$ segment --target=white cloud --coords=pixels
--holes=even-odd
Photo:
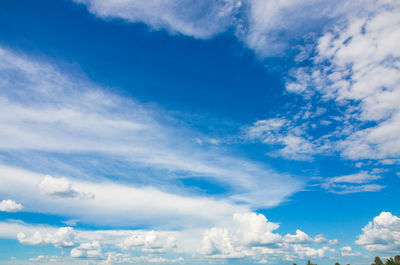
[[[297,245],[293,245],[294,252],[299,255],[300,258],[310,257],[311,258],[322,258],[326,256],[326,253],[331,252],[335,252],[335,250],[327,246],[322,247],[318,249],[313,248],[306,246],[298,244]]]
[[[386,1],[355,0],[350,2],[342,0],[332,2],[320,0],[284,1],[245,0],[201,1],[175,1],[171,0],[165,1],[123,0],[111,3],[104,0],[73,0],[87,6],[88,10],[95,15],[104,19],[117,18],[133,23],[141,22],[156,30],[164,29],[173,34],[178,33],[197,38],[210,38],[233,27],[238,39],[244,42],[246,46],[252,49],[261,57],[280,53],[288,47],[289,40],[302,37],[311,31],[317,31],[330,22],[333,18],[340,19],[353,16],[357,14],[370,12],[378,6],[384,5]],[[306,49],[302,49],[303,53],[308,53]],[[340,9],[336,8],[341,5]]]
[[[198,250],[199,253],[205,255],[215,258],[240,258],[251,255],[251,253],[242,251],[238,249],[233,246],[232,240],[227,229],[214,227],[210,229],[205,231],[203,236],[202,245]]]
[[[330,192],[338,194],[345,194],[361,192],[373,192],[383,190],[384,186],[376,184],[371,184],[372,181],[377,180],[382,176],[369,174],[368,172],[363,171],[358,173],[354,174],[335,177],[329,178],[325,178],[321,179],[322,184],[319,184],[322,188]]]
[[[51,196],[60,197],[73,198],[78,197],[84,199],[93,199],[94,197],[95,196],[91,193],[81,192],[77,191],[72,188],[72,183],[65,178],[55,178],[51,176],[47,175],[46,175],[43,180],[39,183],[39,189],[46,194]]]
[[[292,122],[282,118],[274,118],[272,119],[256,121],[252,126],[247,127],[245,133],[245,138],[249,140],[258,140],[265,144],[278,146],[278,150],[270,153],[270,155],[277,155],[288,159],[299,160],[311,160],[313,154],[320,152],[314,144],[306,138],[307,136],[304,128],[294,126]]]
[[[241,214],[236,214],[232,217],[236,226],[236,236],[239,241],[243,244],[250,246],[273,245],[282,241],[282,237],[278,234],[273,233],[273,231],[279,228],[279,224],[275,223],[269,222],[264,215],[260,214],[252,213],[245,213]]]
[[[355,242],[356,244],[361,246],[370,251],[386,251],[391,252],[400,250],[400,218],[391,214],[390,212],[383,212],[378,216],[377,216],[362,229],[363,232]]]
[[[14,202],[16,201],[10,200],[4,200],[0,202],[0,211],[7,212],[17,212],[23,209],[24,208],[21,204]]]
[[[208,38],[225,30],[231,26],[235,20],[235,16],[241,6],[241,0],[225,0],[216,2],[208,0],[204,1],[189,1],[179,2],[171,0],[163,1],[158,0],[150,2],[143,0],[126,0],[115,2],[111,2],[103,0],[73,0],[76,2],[85,4],[89,11],[102,18],[121,18],[130,22],[142,22],[157,30],[161,29],[165,29],[172,33],[178,33],[199,38]]]
[[[298,229],[297,229],[295,235],[288,234],[284,236],[284,241],[288,243],[298,243],[296,244],[303,243],[323,243],[327,241],[322,235],[317,235],[314,239],[312,238],[302,231]]]
[[[45,256],[41,255],[38,256],[34,258],[29,258],[30,261],[40,261],[45,259]]]
[[[67,182],[74,183],[75,190],[82,190],[96,195],[91,200],[72,200],[68,197],[58,197],[56,200],[48,195],[37,192],[38,185],[45,177],[45,175],[0,165],[0,194],[16,194],[19,201],[23,202],[27,210],[35,212],[60,215],[74,218],[83,223],[105,224],[114,226],[129,225],[145,225],[175,227],[177,223],[182,227],[195,226],[201,226],[209,224],[216,224],[229,220],[236,211],[247,211],[247,207],[235,205],[225,200],[215,200],[210,198],[191,196],[182,196],[171,193],[164,192],[153,187],[137,187],[107,180],[88,181],[78,180],[70,180],[65,178]]]
[[[143,252],[154,253],[164,253],[170,249],[176,247],[176,240],[175,236],[167,234],[158,233],[153,230],[151,231],[139,233],[139,232],[125,238],[121,244],[117,245],[123,250],[135,250],[139,249]]]
[[[331,242],[319,235],[313,238],[300,230],[297,230],[295,235],[288,234],[284,237],[274,231],[279,228],[279,224],[268,221],[263,214],[249,213],[240,213],[233,216],[234,225],[225,228],[219,227],[214,227],[205,231],[203,235],[203,240],[198,252],[212,258],[228,258],[251,257],[257,261],[267,260],[273,258],[288,260],[292,260],[295,258],[325,257],[327,253],[332,253],[336,251],[328,246],[323,246],[320,248],[313,248],[309,244],[322,244]]]
[[[339,240],[337,239],[332,239],[334,240],[330,240],[328,241],[329,245],[334,246],[334,245],[338,245],[339,244]]]
[[[0,49],[0,83],[9,89],[0,92],[0,136],[3,140],[0,144],[0,150],[11,153],[20,151],[46,154],[47,159],[52,161],[60,158],[60,154],[67,158],[63,165],[72,172],[78,172],[85,161],[70,163],[76,154],[94,156],[90,163],[107,164],[103,161],[94,161],[96,155],[128,164],[146,176],[146,180],[166,188],[171,185],[171,179],[194,177],[201,178],[222,184],[229,189],[231,201],[239,200],[247,203],[252,207],[274,206],[280,203],[303,186],[302,182],[287,175],[278,173],[261,164],[239,157],[232,156],[225,149],[210,150],[210,145],[196,145],[193,141],[195,133],[181,124],[175,130],[173,119],[163,119],[166,115],[160,110],[146,108],[136,102],[103,92],[100,88],[86,80],[74,78],[74,74],[60,72],[55,67],[44,62],[38,62],[25,58],[5,49]],[[87,191],[63,182],[57,175],[56,180],[48,178],[43,184],[57,184],[58,189],[65,189],[52,194],[57,196],[64,195],[82,197]],[[23,156],[19,155],[15,158],[31,167],[35,167],[37,156],[31,156],[23,161]],[[267,193],[262,183],[271,181]],[[127,177],[130,181],[136,181],[131,172]],[[100,176],[91,176],[90,172],[85,174],[86,179]],[[171,187],[175,194],[181,190],[177,187]],[[41,173],[50,174],[55,175],[47,171]],[[93,168],[91,172],[97,173]]]
[[[104,257],[102,253],[102,250],[99,241],[94,241],[90,242],[80,244],[78,247],[72,249],[70,253],[71,257],[74,258],[99,259],[103,259]]]
[[[37,230],[33,235],[28,236],[22,232],[17,234],[18,241],[23,244],[32,245],[41,245],[52,244],[57,247],[67,248],[75,246],[75,238],[76,234],[73,228],[69,227],[61,227],[54,233],[48,233],[44,234]]]
[[[224,227],[213,227],[209,229],[200,229],[194,230],[190,229],[177,231],[169,230],[83,230],[66,227],[57,228],[52,226],[36,225],[27,224],[19,221],[0,222],[0,238],[18,239],[21,244],[38,245],[52,244],[57,247],[66,248],[71,248],[71,257],[81,259],[102,259],[101,264],[105,264],[137,262],[166,262],[170,263],[181,262],[182,258],[175,255],[193,255],[197,258],[225,259],[250,257],[256,261],[264,259],[280,259],[322,257],[334,250],[324,244],[329,242],[318,234],[314,239],[298,229],[295,235],[288,234],[284,237],[275,232],[280,226],[276,223],[270,222],[263,215],[254,213],[239,213],[232,216],[231,223],[226,223]],[[323,245],[315,249],[312,244]],[[147,256],[139,256],[144,253],[151,253]],[[111,248],[113,252],[107,252]],[[119,249],[122,252],[114,252]],[[167,260],[167,256],[172,258]]]
[[[394,159],[400,157],[400,142],[398,136],[400,132],[400,77],[400,55],[397,44],[400,40],[400,6],[398,1],[376,1],[368,13],[351,17],[344,23],[338,25],[332,30],[326,32],[323,36],[319,38],[312,67],[302,67],[293,69],[292,74],[294,81],[287,82],[287,91],[303,94],[306,98],[310,98],[313,94],[322,95],[322,100],[317,103],[323,105],[331,101],[337,104],[338,110],[342,106],[347,106],[345,113],[337,121],[334,131],[323,136],[333,141],[335,150],[341,152],[342,156],[349,159]]]
[[[341,255],[344,257],[350,257],[357,256],[361,256],[361,253],[359,252],[353,252],[353,251],[352,247],[348,246],[345,246],[340,249],[342,251]]]
[[[164,257],[156,256],[143,256],[133,257],[128,254],[125,254],[113,252],[108,252],[107,255],[107,259],[99,262],[98,265],[105,265],[118,264],[122,263],[123,264],[138,263],[142,264],[143,262],[148,263],[156,263],[158,264],[163,263],[161,264],[168,263],[176,263],[183,262],[184,258],[183,257],[179,257],[170,259]]]

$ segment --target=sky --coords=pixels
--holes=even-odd
[[[7,265],[52,264],[56,265],[167,264],[187,265],[204,264],[304,264],[309,260],[320,265],[336,264],[371,264],[375,256],[388,257],[400,254],[400,60],[400,2],[396,0],[202,0],[1,0],[0,8],[0,263]]]

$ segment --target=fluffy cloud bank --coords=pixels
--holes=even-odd
[[[288,234],[283,236],[278,233],[273,232],[279,228],[279,224],[268,221],[263,214],[249,213],[233,215],[234,226],[228,228],[214,227],[205,231],[203,235],[202,246],[198,249],[198,253],[205,255],[211,258],[238,258],[251,257],[261,261],[278,259],[282,260],[292,260],[296,258],[304,259],[305,258],[325,257],[328,253],[336,251],[329,246],[329,241],[318,234],[314,239],[302,231],[298,229],[294,235]],[[326,243],[328,244],[319,248],[313,248],[309,244],[320,244]]]
[[[18,241],[23,244],[32,245],[41,245],[52,244],[57,247],[61,247],[66,248],[75,246],[74,239],[75,241],[75,233],[72,227],[63,227],[58,229],[55,233],[49,233],[43,234],[39,231],[37,231],[32,235],[28,236],[22,232],[17,234]]]
[[[23,208],[22,204],[16,203],[15,201],[11,200],[4,200],[0,202],[0,211],[7,212],[16,212],[22,210]]]
[[[388,252],[399,251],[400,249],[400,218],[391,214],[390,212],[383,212],[378,216],[377,216],[362,229],[363,232],[355,243],[361,246],[370,251]]]
[[[52,226],[31,225],[18,221],[0,222],[0,238],[18,239],[21,244],[35,245],[37,246],[49,244],[69,251],[72,258],[76,259],[101,260],[102,264],[109,264],[129,262],[183,262],[181,255],[191,255],[200,260],[210,259],[250,258],[255,261],[268,260],[286,260],[325,257],[335,252],[328,240],[319,235],[312,237],[298,229],[295,234],[288,234],[284,236],[276,232],[280,225],[269,221],[264,215],[251,212],[247,213],[236,213],[231,217],[231,221],[224,226],[201,230],[162,231],[148,230],[83,230],[66,227],[57,228]],[[162,255],[167,255],[174,258],[168,259]]]

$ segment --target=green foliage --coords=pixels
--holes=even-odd
[[[400,265],[400,255],[396,255],[394,259],[391,257],[386,260],[385,265]]]
[[[400,255],[398,255],[394,257],[394,259],[391,257],[387,259],[385,263],[383,263],[381,259],[377,256],[374,261],[375,261],[372,265],[400,265]]]
[[[384,265],[384,264],[380,258],[379,256],[376,256],[374,260],[375,262],[372,264],[370,265]]]

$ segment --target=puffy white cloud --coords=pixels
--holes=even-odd
[[[176,239],[173,235],[162,233],[157,232],[153,230],[146,232],[147,231],[140,232],[136,232],[136,233],[125,238],[122,243],[118,245],[121,249],[126,250],[135,250],[139,249],[144,252],[153,253],[163,253],[172,248],[176,248]]]
[[[284,240],[285,242],[290,243],[298,243],[296,244],[303,243],[322,243],[328,241],[321,235],[317,235],[314,239],[312,238],[302,231],[298,229],[297,229],[295,235],[287,234],[285,235]]]
[[[48,233],[44,234],[37,230],[33,235],[28,236],[22,232],[17,234],[18,241],[23,244],[32,245],[41,245],[52,244],[57,247],[68,248],[75,246],[75,238],[76,234],[73,228],[69,227],[61,227],[54,233]]]
[[[284,237],[274,232],[279,228],[278,224],[268,221],[263,215],[254,213],[243,213],[232,216],[231,223],[223,227],[214,227],[207,229],[173,231],[147,230],[83,230],[66,227],[57,228],[52,226],[32,225],[17,221],[0,222],[0,238],[15,239],[16,235],[21,244],[40,245],[52,244],[57,247],[72,248],[71,257],[81,259],[102,259],[102,264],[107,264],[137,262],[166,262],[170,263],[183,261],[178,255],[194,255],[200,258],[225,259],[250,257],[256,261],[276,259],[292,260],[300,258],[323,257],[332,252],[331,248],[326,245],[328,241],[321,236],[311,237],[299,230],[293,235],[288,234]],[[317,248],[312,247],[313,244],[323,245]],[[144,253],[151,253],[147,256],[139,256]],[[111,249],[115,252],[102,252]],[[169,259],[161,255],[166,255],[173,258]],[[135,253],[134,257],[127,253]]]
[[[398,251],[400,248],[400,218],[391,214],[390,212],[383,212],[378,216],[377,216],[362,229],[363,232],[355,242],[356,244],[361,246],[370,251]]]
[[[228,232],[228,229],[222,228],[212,227],[214,228],[209,229],[204,232],[201,249],[200,247],[198,251],[201,254],[216,258],[239,258],[244,257],[250,255],[250,253],[245,253],[241,251],[233,246],[232,239]]]
[[[321,179],[322,184],[319,184],[322,188],[330,192],[338,194],[345,194],[361,192],[374,192],[382,190],[384,186],[376,184],[371,184],[369,183],[382,177],[378,175],[373,175],[367,172],[363,171],[358,173],[354,174],[347,175],[329,178]]]
[[[10,200],[4,200],[0,202],[0,211],[9,212],[17,212],[23,209],[24,208],[21,204],[14,202],[16,201]]]
[[[332,253],[336,251],[328,246],[323,246],[319,248],[313,248],[309,244],[322,244],[330,242],[318,234],[314,239],[298,229],[295,235],[288,234],[284,237],[277,233],[272,233],[279,228],[279,224],[268,221],[263,214],[249,213],[244,213],[240,214],[235,214],[233,218],[234,224],[229,228],[214,227],[205,231],[203,235],[203,240],[198,252],[212,258],[228,258],[251,257],[257,261],[280,258],[278,259],[292,260],[295,258],[325,257],[327,253]]]
[[[39,189],[46,194],[51,196],[60,197],[68,197],[73,198],[78,197],[84,199],[91,199],[95,196],[91,193],[81,192],[77,191],[72,188],[72,183],[68,180],[65,178],[55,178],[51,176],[47,175],[46,175],[43,180],[39,183]]]
[[[335,252],[335,250],[327,246],[322,247],[318,249],[312,248],[311,247],[298,244],[296,244],[292,246],[295,253],[299,255],[300,258],[310,257],[311,258],[321,258],[325,257],[327,252]]]
[[[345,246],[340,249],[342,251],[341,254],[344,257],[361,256],[361,253],[359,252],[353,252],[353,251],[352,247],[348,246]]]
[[[99,241],[94,241],[90,242],[80,244],[78,247],[72,249],[70,253],[70,254],[72,258],[97,259],[103,259],[104,257],[102,253],[102,250]]]
[[[279,228],[279,224],[275,223],[269,222],[264,215],[260,214],[252,213],[245,213],[241,214],[236,214],[232,217],[236,226],[236,230],[235,233],[238,240],[243,244],[250,246],[273,245],[282,241],[282,237],[278,234],[273,233],[273,231]]]

